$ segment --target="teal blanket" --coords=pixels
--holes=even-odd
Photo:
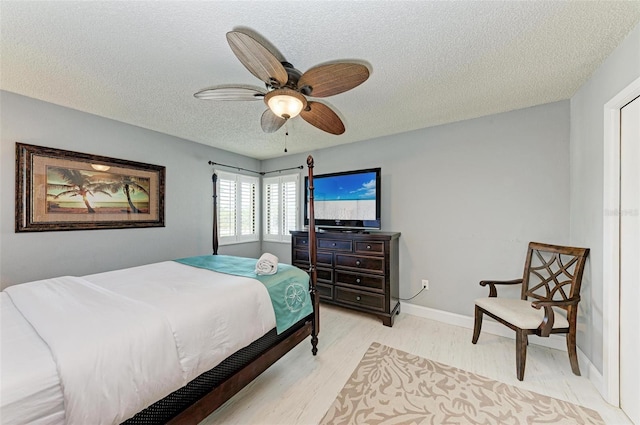
[[[254,270],[258,259],[221,255],[207,255],[178,259],[174,261],[194,267],[207,269],[222,273],[253,278],[258,280],[267,288],[275,312],[277,333],[279,334],[313,312],[309,291],[309,274],[298,268],[290,265],[278,263],[278,273],[271,275],[257,275]]]

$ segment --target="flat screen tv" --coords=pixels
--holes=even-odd
[[[381,207],[381,168],[371,168],[373,169],[354,170],[314,176],[314,212],[316,226],[321,229],[352,230],[381,229],[380,215]],[[305,177],[305,207],[304,222],[307,227],[309,223],[309,213],[308,209],[309,201],[308,177]]]

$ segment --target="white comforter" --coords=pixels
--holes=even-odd
[[[267,290],[257,280],[221,274],[168,261],[161,263],[83,277],[65,277],[12,286],[5,290],[17,308],[49,347],[56,365],[64,398],[65,422],[69,424],[113,424],[122,422],[219,363],[226,357],[260,337],[275,326],[275,318]]]
[[[4,424],[52,425],[64,423],[64,402],[57,371],[50,350],[16,308],[8,295],[0,291],[1,354],[0,359],[0,422]]]

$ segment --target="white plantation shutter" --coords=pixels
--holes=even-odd
[[[257,224],[256,217],[256,197],[257,193],[258,179],[245,176],[239,176],[240,180],[240,198],[239,207],[240,211],[239,236],[239,240],[258,240]]]
[[[218,214],[219,242],[223,244],[252,241],[258,241],[257,223],[258,221],[256,204],[258,196],[258,178],[232,173],[218,171]]]
[[[219,173],[218,206],[219,208],[218,219],[219,237],[223,238],[236,236],[236,207],[236,184],[235,180],[224,178]]]
[[[264,231],[265,239],[267,235],[271,236],[275,236],[279,235],[279,227],[280,217],[278,208],[272,208],[272,205],[279,205],[279,190],[278,192],[279,185],[276,179],[269,179],[265,178],[264,181],[265,207],[264,215],[265,219]],[[272,182],[267,182],[267,180],[276,180]]]
[[[298,217],[298,186],[299,174],[288,175],[268,178],[263,178],[264,204],[264,215],[263,240],[283,242],[289,242],[291,238],[289,231],[297,229]]]
[[[297,230],[298,206],[298,196],[297,179],[298,175],[296,175],[296,180],[283,181],[282,186],[282,197],[283,201],[282,206],[282,213],[283,217],[282,221],[283,225],[282,230],[282,234],[287,236],[287,240],[290,240],[290,230]]]

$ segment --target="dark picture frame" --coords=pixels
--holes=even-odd
[[[165,185],[165,167],[120,159],[20,143],[16,143],[16,173],[15,232],[27,232],[164,227],[165,205],[164,201]]]

